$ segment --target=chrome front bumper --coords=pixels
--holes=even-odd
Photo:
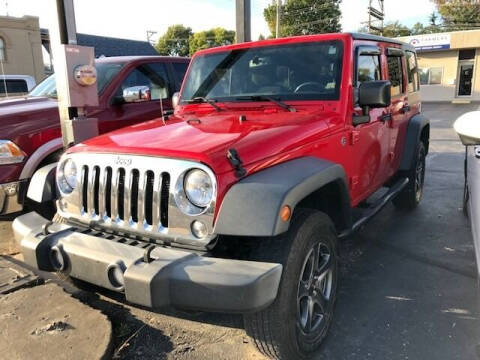
[[[34,212],[17,217],[13,224],[15,236],[20,245],[26,263],[38,269],[48,271],[55,270],[63,262],[63,272],[71,276],[108,289],[125,293],[126,300],[132,303],[152,308],[156,308],[169,305],[182,308],[212,311],[247,313],[260,310],[271,304],[276,297],[282,271],[281,264],[233,260],[201,256],[195,253],[157,246],[147,255],[146,250],[150,244],[130,240],[120,241],[113,236],[101,235],[83,231],[64,224],[53,224],[48,226],[49,222]],[[113,270],[123,274],[121,282],[112,281]],[[58,262],[58,253],[63,261]]]
[[[0,215],[4,215],[14,213],[23,210],[24,197],[27,181],[18,181],[15,182],[0,184]]]

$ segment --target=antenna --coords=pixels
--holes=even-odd
[[[369,0],[368,15],[369,17],[367,27],[369,33],[373,33],[381,35],[383,34],[385,13],[384,10],[384,0]],[[378,6],[378,10],[375,6],[374,5]]]
[[[0,59],[1,71],[2,72],[4,88],[5,92],[6,98],[9,98],[9,96],[6,81],[6,77],[4,71],[4,63],[3,59]]]
[[[163,97],[161,93],[160,96],[160,102],[161,114],[161,118],[164,126],[165,125],[166,125],[164,113],[163,106]]]
[[[8,7],[8,0],[5,0],[6,15],[7,16],[9,16]]]

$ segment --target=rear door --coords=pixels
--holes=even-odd
[[[142,63],[129,72],[120,84],[111,99],[108,108],[99,115],[99,127],[100,133],[111,131],[123,127],[153,119],[160,118],[162,114],[161,110],[172,110],[171,98],[173,85],[173,80],[169,77],[165,63],[162,62]],[[124,103],[122,100],[123,89],[136,86],[148,86],[151,93],[151,101],[132,103]]]
[[[403,153],[401,150],[403,145],[404,135],[411,109],[408,102],[407,90],[405,52],[401,49],[395,48],[386,48],[388,80],[391,82],[391,103],[389,110],[390,117],[387,123],[389,130],[389,149],[387,157],[388,167],[388,177],[393,176],[398,168]]]
[[[388,108],[375,108],[369,110],[370,119],[369,123],[359,125],[355,128],[352,139],[352,145],[353,156],[358,159],[356,173],[351,180],[352,198],[357,199],[364,199],[377,189],[380,185],[384,183],[387,177],[388,164],[387,157],[389,149],[389,136],[388,125],[385,120],[385,116],[388,112]],[[382,70],[381,61],[381,49],[376,46],[369,46],[361,45],[356,48],[356,60],[355,77],[354,81],[356,89],[363,83],[369,81],[380,80],[385,77]],[[356,103],[354,109],[355,115],[363,115],[363,110]]]

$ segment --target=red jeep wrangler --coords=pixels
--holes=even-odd
[[[58,161],[63,150],[56,94],[55,76],[52,75],[37,86],[29,95],[0,102],[0,215],[16,212],[23,209],[25,195],[29,181],[36,170],[44,165]],[[123,127],[156,118],[161,117],[160,96],[164,99],[164,110],[173,110],[169,94],[179,90],[190,59],[154,56],[144,57],[113,57],[96,59],[98,77],[99,106],[87,109],[87,116],[98,118],[100,134]],[[129,90],[137,86],[147,86],[151,92],[150,101],[140,103]]]
[[[415,51],[411,46],[389,39],[361,34],[326,34],[240,44],[201,51],[195,55],[185,78],[172,125],[161,127],[158,122],[144,123],[99,137],[72,148],[62,157],[57,167],[46,167],[35,174],[28,194],[39,202],[56,197],[54,179],[59,193],[58,214],[52,223],[32,212],[17,218],[13,226],[26,262],[38,269],[63,272],[72,277],[123,293],[128,302],[154,308],[170,305],[181,308],[244,313],[246,327],[261,352],[272,358],[303,359],[320,346],[331,323],[338,286],[337,242],[360,227],[391,199],[398,208],[413,210],[421,200],[429,138],[429,121],[420,114],[419,80]],[[377,202],[367,202],[368,197],[381,188],[388,188]]]

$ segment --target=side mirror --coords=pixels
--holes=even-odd
[[[177,106],[178,106],[180,98],[180,94],[179,92],[175,92],[172,97],[172,106],[174,110]]]
[[[359,105],[363,108],[379,108],[388,107],[391,103],[391,84],[389,81],[379,80],[377,81],[371,81],[362,83],[359,87],[358,94],[358,101]]]
[[[459,136],[461,141],[465,146],[472,145],[480,145],[480,111],[472,111],[462,115],[455,121],[454,125],[454,129]]]
[[[358,99],[358,104],[363,110],[363,115],[353,117],[353,125],[355,126],[370,122],[369,112],[371,108],[381,108],[388,107],[391,103],[391,84],[389,81],[380,80],[376,81],[363,82],[359,87],[356,94]]]
[[[147,86],[134,86],[132,87],[124,88],[122,97],[124,102],[127,103],[143,102],[150,101],[151,99],[151,92],[149,87]]]

